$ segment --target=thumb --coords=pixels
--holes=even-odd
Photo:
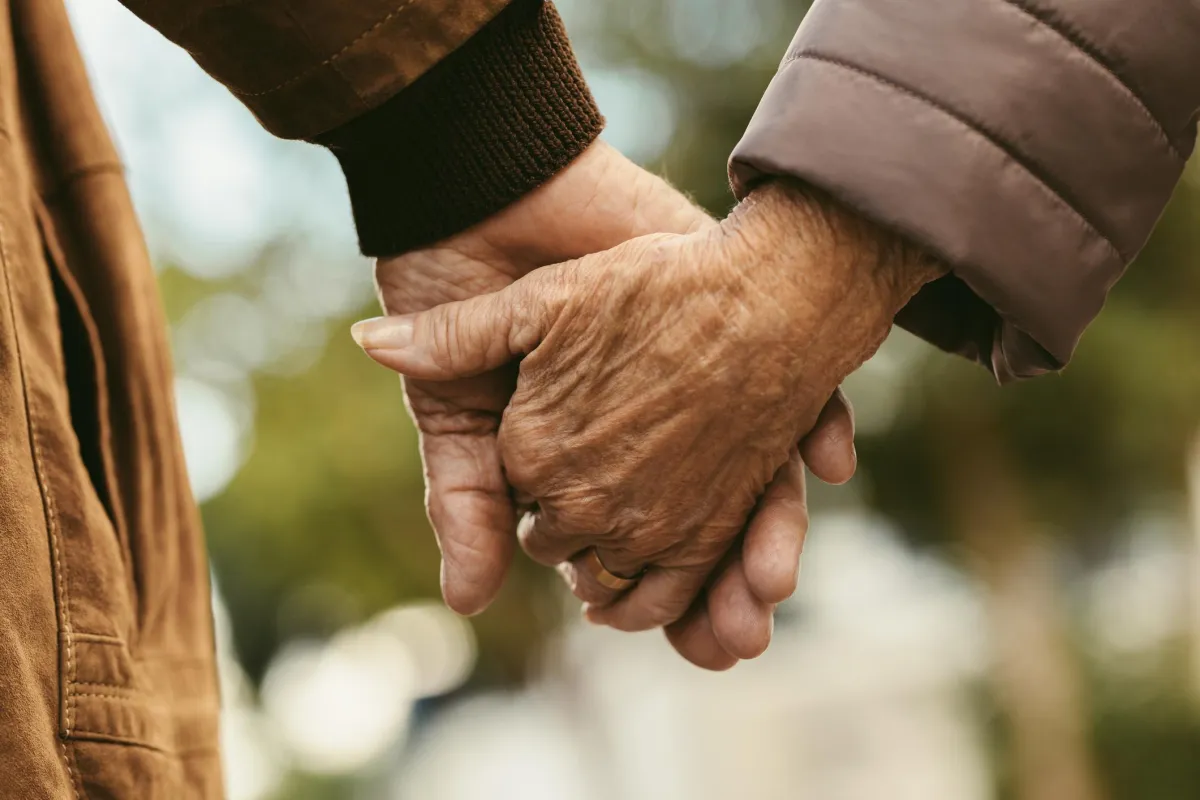
[[[562,265],[533,273],[500,291],[457,302],[449,303],[415,314],[375,318],[356,323],[351,330],[352,336],[370,357],[382,365],[411,378],[440,381],[469,377],[498,368],[515,357],[529,352],[542,340],[563,306],[567,292],[563,276],[574,274]]]

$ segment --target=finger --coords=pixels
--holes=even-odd
[[[725,671],[736,665],[739,660],[723,648],[714,634],[705,598],[702,594],[685,616],[678,621],[664,628],[666,636],[671,645],[684,659],[701,668],[714,671]]]
[[[556,569],[574,596],[587,604],[601,606],[609,604],[616,591],[604,587],[590,577],[586,569],[582,566],[580,557],[559,564]]]
[[[501,588],[515,549],[515,513],[501,469],[494,435],[423,435],[421,446],[427,481],[427,509],[442,555],[441,581],[443,595],[448,606],[459,614],[470,615],[482,611],[489,605]]]
[[[558,572],[576,597],[590,606],[599,608],[610,605],[627,590],[606,586],[599,581],[587,564],[589,550],[557,565]]]
[[[744,576],[748,589],[765,604],[782,602],[793,594],[797,585],[800,557],[808,527],[804,466],[798,451],[794,448],[788,462],[781,467],[768,487],[757,510],[749,522],[744,535],[741,559],[743,563],[738,572]]]
[[[587,548],[591,543],[591,538],[563,531],[553,524],[549,516],[543,511],[535,511],[525,514],[521,519],[517,528],[517,537],[522,547],[532,560],[546,566],[556,567]]]
[[[590,621],[625,631],[641,631],[668,625],[680,619],[687,611],[703,587],[710,568],[651,567],[635,586],[608,607],[589,607],[584,611]]]
[[[409,377],[431,380],[448,380],[476,375],[499,367],[516,357],[533,349],[542,339],[565,302],[565,278],[572,273],[569,263],[534,272],[500,291],[457,302],[445,304],[416,314],[382,317],[358,322],[352,328],[353,337],[369,356],[382,365]]]
[[[740,659],[753,659],[761,655],[769,645],[772,638],[775,606],[756,597],[752,591],[740,556],[734,556],[725,563],[707,591],[707,604],[713,635],[724,651]]]
[[[853,476],[858,462],[854,445],[855,422],[852,407],[840,387],[823,409],[814,428],[801,442],[800,451],[804,461],[813,474],[826,483],[839,485],[848,482]]]

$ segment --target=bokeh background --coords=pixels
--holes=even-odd
[[[113,0],[73,0],[71,11],[150,240],[172,326],[180,413],[193,485],[203,508],[215,577],[225,700],[224,747],[231,800],[494,800],[696,800],[738,798],[849,800],[1195,800],[1200,789],[1200,171],[1190,169],[1147,250],[1115,292],[1066,374],[999,390],[985,373],[899,333],[847,386],[858,411],[860,474],[847,488],[812,488],[813,519],[799,594],[780,609],[774,646],[762,658],[715,677],[688,666],[655,634],[628,636],[590,628],[549,572],[519,563],[499,603],[477,619],[460,620],[437,603],[437,552],[422,510],[421,467],[397,382],[363,358],[346,333],[351,321],[374,314],[369,263],[356,255],[348,202],[334,159],[316,147],[271,139],[230,95]],[[716,214],[731,206],[723,166],[808,4],[800,0],[563,0],[559,5],[609,124],[606,138],[632,158],[668,176]]]

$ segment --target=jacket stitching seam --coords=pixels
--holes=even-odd
[[[125,684],[84,681],[72,681],[74,687],[95,688],[108,688],[128,692],[132,695],[145,694],[145,690],[137,687],[132,687]]]
[[[42,499],[49,537],[59,604],[58,610],[67,659],[66,680],[61,686],[64,702],[64,734],[69,736],[73,719],[74,697],[70,689],[75,677],[74,660],[69,607],[70,581],[59,545],[57,509],[45,473],[40,444],[40,438],[30,397],[17,322],[16,307],[9,276],[13,260],[9,254],[5,229],[0,224],[0,264],[3,268],[3,277],[8,304],[14,327],[14,341],[18,363],[35,473]],[[60,744],[72,791],[76,797],[87,797],[74,768],[72,756],[64,738]]]
[[[1182,163],[1187,160],[1178,150],[1167,133],[1165,127],[1150,110],[1138,93],[1107,64],[1101,59],[1099,49],[1086,40],[1082,34],[1054,23],[1038,13],[1027,5],[1027,0],[999,0],[1004,4],[1052,32],[1098,67],[1104,74],[1112,80],[1133,100],[1142,116],[1151,123],[1158,143],[1166,149],[1170,155]]]
[[[76,641],[119,646],[125,646],[127,642],[115,635],[84,632],[75,631],[74,636]]]
[[[259,91],[249,92],[230,87],[230,91],[237,96],[243,98],[249,98],[262,97],[277,92],[298,82],[321,69],[332,65],[361,41],[372,34],[407,8],[411,6],[416,0],[403,0],[398,6],[361,33],[335,53],[325,59],[320,63],[309,68],[273,87]],[[344,79],[339,70],[339,76]]]
[[[74,684],[78,686],[93,686],[111,690],[129,692],[125,694],[117,694],[112,691],[86,692],[76,692],[77,697],[100,699],[123,704],[129,707],[156,712],[163,712],[176,719],[205,718],[213,714],[213,703],[220,700],[215,694],[198,695],[181,700],[149,694],[143,691],[109,684]]]
[[[1018,166],[1034,179],[1033,185],[1046,196],[1053,199],[1083,226],[1085,231],[1095,236],[1123,263],[1129,261],[1120,249],[1081,212],[1059,193],[1046,184],[1044,179],[1002,144],[1002,140],[968,119],[961,116],[952,109],[936,101],[890,79],[857,65],[812,52],[802,51],[792,55],[784,62],[783,67],[802,59],[824,63],[853,73],[894,90],[938,111],[979,136],[1001,152],[1010,162]]]
[[[76,696],[83,697],[101,697],[146,705],[151,704],[161,706],[167,705],[163,699],[147,690],[139,687],[113,683],[95,682],[74,682],[73,686],[88,689],[99,689],[101,692],[76,692]],[[199,707],[219,697],[214,693],[189,697],[187,703],[181,704],[173,703],[169,704],[170,709],[175,710],[192,706]]]
[[[134,695],[148,695],[148,690],[142,686],[125,683],[120,683],[97,681],[72,681],[73,685],[78,687],[107,688],[115,689],[130,693]],[[214,692],[212,696],[218,696]]]
[[[82,783],[82,772],[79,768],[74,747],[68,748],[66,738],[59,741],[62,746],[64,754],[68,760],[68,770],[69,776],[75,784],[75,791],[85,800],[89,800],[90,796],[86,788]]]
[[[331,60],[329,65],[333,72],[358,103],[360,110],[366,108],[359,93],[351,81],[345,74],[335,60]],[[311,36],[306,29],[295,16],[290,8],[285,8],[284,12],[292,22],[297,32],[303,39],[310,52],[316,57],[317,50]]]
[[[109,693],[89,692],[75,692],[76,696],[108,699],[126,701],[132,701],[141,702],[143,698],[131,695],[121,695]],[[100,685],[115,689],[119,689],[123,687],[113,685],[99,684]],[[93,684],[85,684],[77,683],[76,686],[85,686]]]
[[[136,747],[148,750],[165,757],[184,758],[193,757],[197,755],[217,755],[221,752],[219,747],[206,747],[175,749],[170,749],[152,744],[135,737],[90,730],[76,730],[73,735],[75,739]]]
[[[139,704],[144,706],[162,708],[169,708],[168,704],[164,701],[160,699],[156,699],[146,696],[120,695],[111,693],[97,692],[75,692],[74,697],[93,698],[111,700]],[[109,688],[121,688],[123,687],[112,686]]]

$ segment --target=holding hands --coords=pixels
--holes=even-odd
[[[664,626],[680,654],[703,667],[722,668],[762,653],[770,639],[773,608],[794,591],[806,522],[804,462],[821,478],[841,483],[854,473],[853,420],[836,387],[881,345],[899,308],[939,270],[931,260],[856,217],[787,184],[773,182],[755,191],[726,221],[716,224],[666,184],[599,143],[550,183],[487,222],[435,248],[378,262],[378,285],[388,317],[357,324],[354,337],[372,358],[406,377],[406,399],[422,434],[429,512],[443,551],[443,586],[448,604],[465,614],[481,610],[498,591],[517,539],[535,561],[559,568],[593,621],[632,631]]]

